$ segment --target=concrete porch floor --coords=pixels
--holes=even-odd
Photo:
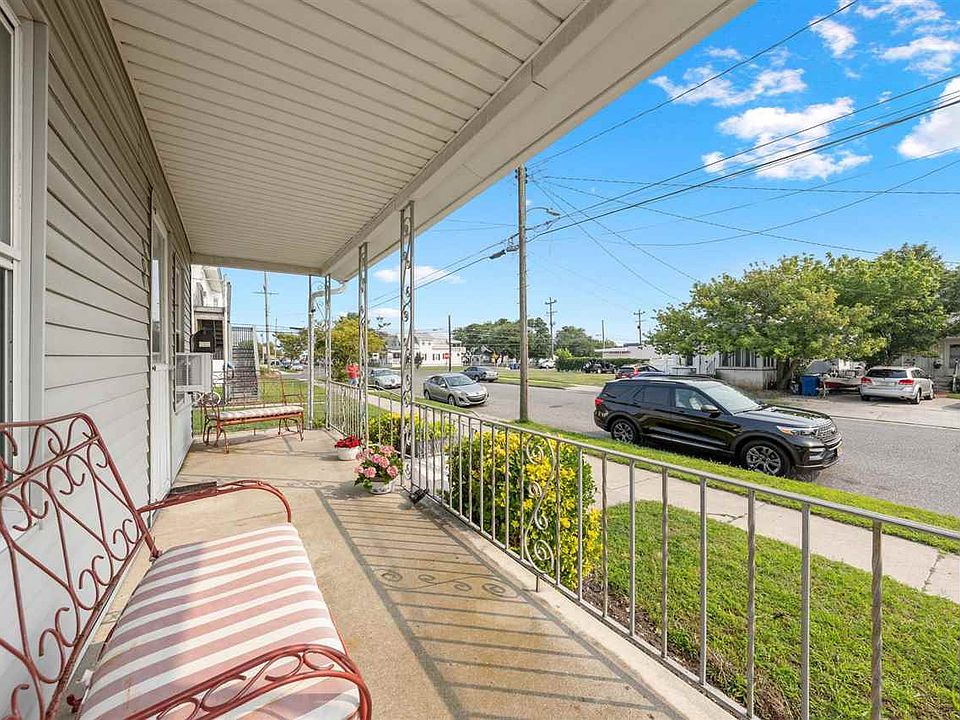
[[[207,480],[260,479],[282,488],[293,508],[294,522],[306,545],[320,586],[352,656],[372,690],[374,717],[401,720],[408,718],[613,718],[655,720],[715,720],[729,716],[677,677],[549,588],[534,593],[532,577],[490,544],[426,501],[414,507],[401,492],[375,497],[353,486],[353,463],[337,462],[328,433],[314,430],[301,442],[294,436],[234,435],[229,455],[195,443],[176,482],[186,484]],[[276,499],[262,493],[245,492],[165,509],[154,526],[160,547],[231,534],[283,521]],[[147,564],[140,558],[99,634],[102,638]]]

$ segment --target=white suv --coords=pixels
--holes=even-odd
[[[869,369],[861,379],[860,390],[860,396],[863,401],[868,401],[872,398],[889,398],[910,400],[913,404],[919,404],[922,400],[934,398],[933,380],[922,369],[915,367],[904,367],[878,366]]]

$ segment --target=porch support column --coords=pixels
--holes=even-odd
[[[327,274],[324,278],[324,324],[325,346],[324,352],[325,382],[324,425],[327,430],[331,430],[332,396],[332,342],[331,291],[331,276]]]
[[[315,334],[314,330],[315,316],[315,297],[313,289],[313,275],[308,275],[308,282],[307,342],[307,411],[306,415],[308,427],[312,430],[315,425],[314,409],[315,389],[314,361],[315,357],[314,346]]]
[[[368,289],[367,276],[368,268],[367,243],[359,245],[358,256],[358,307],[359,347],[358,406],[358,419],[360,438],[365,446],[368,440],[368,395],[367,388],[368,366]]]
[[[400,423],[400,445],[403,462],[402,485],[410,490],[414,485],[414,469],[416,465],[414,382],[415,332],[414,225],[414,204],[412,200],[400,211],[400,325],[399,332],[401,376]]]

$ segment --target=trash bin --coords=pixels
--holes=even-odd
[[[814,396],[818,395],[818,391],[820,380],[819,375],[803,375],[800,379],[801,396]]]

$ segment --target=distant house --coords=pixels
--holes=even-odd
[[[935,344],[929,353],[925,354],[904,355],[896,360],[896,364],[910,365],[922,368],[930,374],[938,385],[942,387],[948,386],[950,380],[955,374],[960,363],[960,336],[952,335],[943,338]]]
[[[192,265],[191,273],[192,329],[191,327],[192,350],[196,352],[209,352],[213,354],[214,364],[222,366],[224,362],[231,362],[232,343],[230,321],[231,287],[219,267],[203,265]]]
[[[462,344],[455,339],[448,343],[447,333],[443,331],[417,331],[414,338],[415,346],[415,354],[419,354],[422,359],[421,365],[425,367],[446,367],[449,361],[453,367],[459,367],[463,365],[466,353]],[[400,347],[398,334],[391,334],[386,336],[386,361],[389,366],[400,367]]]

